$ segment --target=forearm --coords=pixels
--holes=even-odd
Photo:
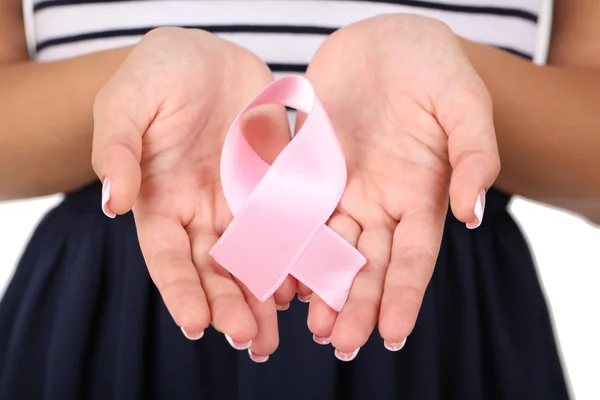
[[[101,87],[119,67],[129,52],[128,47],[51,63],[22,63],[0,67],[0,200],[38,196],[69,191],[91,182],[95,177],[91,164],[92,128],[93,124],[92,113],[94,98]]]
[[[493,98],[495,124],[502,164],[502,171],[496,184],[499,189],[570,210],[594,219],[598,217],[600,205],[600,132],[600,70],[538,66],[517,57],[489,47],[464,41],[466,51],[476,69],[486,84]]]

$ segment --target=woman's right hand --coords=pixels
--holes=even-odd
[[[264,361],[278,346],[276,305],[272,298],[262,304],[240,283],[207,254],[232,219],[221,189],[219,167],[222,144],[231,123],[244,106],[273,79],[271,72],[261,60],[242,48],[203,31],[177,28],[160,28],[149,33],[135,46],[120,69],[98,94],[94,108],[93,166],[103,184],[103,207],[106,215],[124,214],[133,209],[140,244],[149,272],[174,320],[191,340],[200,338],[210,322],[237,349],[251,348],[251,356],[256,361]],[[244,129],[255,150],[269,163],[289,141],[289,126],[284,108],[263,108],[255,111]],[[295,295],[295,283],[288,279],[275,296],[278,304],[285,305]]]

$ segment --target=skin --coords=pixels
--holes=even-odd
[[[470,60],[488,88],[493,99],[496,134],[503,168],[495,185],[505,191],[564,208],[600,223],[600,213],[596,204],[599,186],[597,151],[600,146],[598,135],[588,134],[597,131],[599,122],[595,116],[600,100],[600,12],[595,0],[556,0],[548,66],[538,67],[509,54],[465,40],[460,41]],[[60,61],[39,64],[28,61],[20,0],[0,0],[0,153],[0,201],[72,191],[97,179],[90,162],[92,138],[92,104],[98,91],[122,64],[131,48],[116,49]]]
[[[222,191],[219,174],[220,152],[229,126],[237,114],[273,77],[267,66],[250,52],[203,31],[174,28],[163,28],[146,35],[117,72],[98,94],[94,108],[94,135],[92,163],[100,179],[111,183],[107,213],[123,214],[133,209],[141,247],[149,272],[174,320],[190,338],[199,338],[209,324],[232,339],[234,347],[244,350],[249,347],[255,360],[261,361],[275,350],[278,344],[277,314],[273,297],[262,304],[209,256],[208,251],[216,242],[232,219]],[[287,115],[283,107],[261,108],[245,120],[245,128],[251,142],[265,161],[271,162],[289,141],[290,135]],[[291,279],[281,290],[287,302],[294,296],[295,288]]]
[[[90,160],[92,144],[92,108],[95,95],[118,68],[129,52],[129,48],[118,49],[51,63],[29,63],[22,18],[21,4],[20,0],[0,0],[0,201],[31,197],[71,191],[86,185],[96,179]]]
[[[317,339],[331,340],[339,359],[351,359],[368,338],[379,319],[379,330],[389,349],[398,348],[412,330],[438,255],[449,197],[454,215],[461,221],[477,223],[473,208],[479,193],[492,185],[501,169],[494,131],[491,100],[485,86],[468,61],[455,35],[444,25],[435,20],[405,15],[392,15],[369,19],[342,29],[331,36],[314,56],[307,73],[331,119],[345,153],[349,175],[347,187],[332,223],[334,228],[361,251],[369,261],[355,278],[347,303],[338,315],[316,296],[311,298],[308,325]]]
[[[450,189],[453,212],[466,223],[475,221],[474,207],[478,194],[492,185],[500,169],[489,94],[465,56],[455,34],[436,20],[397,15],[370,19],[348,27],[331,36],[315,56],[308,74],[329,113],[347,158],[348,183],[337,213],[329,225],[359,249],[369,261],[355,279],[348,301],[332,329],[331,337],[339,359],[350,359],[372,331],[379,315],[383,337],[392,345],[400,344],[412,329],[439,250]],[[242,347],[251,342],[251,352],[262,361],[278,346],[275,301],[259,302],[207,254],[232,219],[223,197],[219,176],[219,157],[224,137],[236,113],[272,78],[266,65],[246,51],[204,32],[165,27],[146,36],[97,96],[94,112],[93,166],[110,193],[106,213],[122,214],[133,209],[141,247],[150,273],[176,323],[192,337],[198,337],[210,323]],[[251,119],[246,128],[250,137],[257,131],[273,138],[255,142],[270,146],[257,151],[271,161],[290,138],[285,112],[269,109]],[[334,313],[312,308],[308,322],[334,322]],[[421,47],[421,53],[398,51],[395,57],[382,57],[396,49]],[[347,109],[364,110],[347,118]],[[353,92],[340,90],[354,81]],[[363,98],[379,99],[363,106]],[[351,65],[340,75],[339,65]],[[404,38],[393,42],[385,37]]]
[[[553,31],[547,66],[536,66],[517,57],[489,47],[463,40],[462,44],[473,65],[485,82],[494,100],[494,118],[502,164],[502,172],[494,185],[508,193],[516,194],[578,214],[593,223],[600,224],[600,162],[598,155],[600,147],[600,121],[595,116],[600,106],[600,14],[600,4],[593,0],[563,1],[555,1]]]
[[[598,141],[595,115],[600,103],[600,79],[597,40],[600,23],[594,0],[558,1],[550,67],[536,67],[511,55],[454,37],[443,25],[430,20],[403,32],[412,20],[397,16],[369,20],[344,28],[327,40],[311,64],[308,74],[330,115],[349,160],[349,189],[330,225],[360,249],[370,261],[355,282],[345,311],[336,316],[312,298],[308,326],[317,337],[330,338],[340,358],[348,358],[362,345],[379,317],[381,334],[388,345],[399,345],[410,333],[438,251],[448,195],[455,215],[464,222],[473,222],[476,194],[493,183],[499,168],[493,133],[495,127],[503,169],[496,181],[498,188],[565,208],[597,221],[598,207]],[[275,302],[285,306],[297,288],[289,279],[271,301],[258,305],[235,280],[207,258],[206,252],[231,218],[215,182],[219,141],[236,113],[272,78],[261,62],[247,52],[200,32],[191,33],[176,29],[153,31],[135,48],[118,49],[53,63],[27,63],[19,1],[1,0],[0,5],[0,123],[0,198],[13,199],[73,190],[92,181],[95,175],[89,160],[94,130],[93,165],[98,178],[111,180],[110,211],[121,214],[133,208],[149,270],[177,324],[196,338],[209,323],[241,344],[252,342],[251,351],[262,360],[277,348]],[[248,132],[265,132],[274,138],[272,148],[259,149],[269,159],[286,143],[282,110],[267,109],[248,120]],[[238,82],[234,71],[190,61],[188,68],[159,62],[173,58],[168,51],[179,51],[192,61],[195,53],[248,62],[255,78]],[[407,66],[401,56],[385,50],[398,38],[385,36],[384,32],[414,35],[402,42],[407,55],[419,50],[420,61]],[[165,68],[174,68],[181,81],[154,79],[154,85],[144,85],[144,76],[160,77]],[[438,38],[425,53],[419,28]],[[369,107],[359,106],[354,91],[376,98]],[[342,74],[337,60],[362,60]],[[399,78],[390,72],[401,67],[419,79]],[[341,108],[353,106],[364,111],[348,119]],[[423,67],[432,69],[438,81],[426,83]],[[463,114],[455,116],[456,98],[463,99]],[[475,70],[484,82],[494,102],[494,126],[489,96]],[[241,85],[244,89],[233,98],[227,89]],[[198,93],[211,93],[216,102],[207,103]],[[219,117],[207,122],[209,111],[220,111]],[[154,70],[139,67],[156,60]],[[345,45],[353,40],[362,44],[356,48]],[[410,84],[425,83],[425,92]],[[145,102],[127,102],[134,97]],[[374,125],[381,136],[372,134]],[[176,204],[172,199],[189,199]]]

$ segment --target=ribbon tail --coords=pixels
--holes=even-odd
[[[335,311],[341,311],[346,301],[354,279],[366,262],[365,257],[348,242],[325,224],[318,232],[298,260],[291,273],[297,279],[307,286]]]

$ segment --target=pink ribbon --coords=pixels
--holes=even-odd
[[[225,198],[234,218],[222,236],[210,251],[213,258],[239,280],[261,301],[267,300],[290,274],[310,288],[334,310],[340,311],[345,303],[354,278],[366,261],[363,255],[344,239],[325,224],[336,208],[345,189],[347,174],[344,156],[331,124],[309,81],[299,76],[286,76],[270,84],[249,103],[235,119],[224,142],[221,161],[221,181]],[[240,126],[241,117],[249,110],[264,104],[281,104],[305,112],[307,117],[301,129],[270,166],[258,156],[246,140]]]

